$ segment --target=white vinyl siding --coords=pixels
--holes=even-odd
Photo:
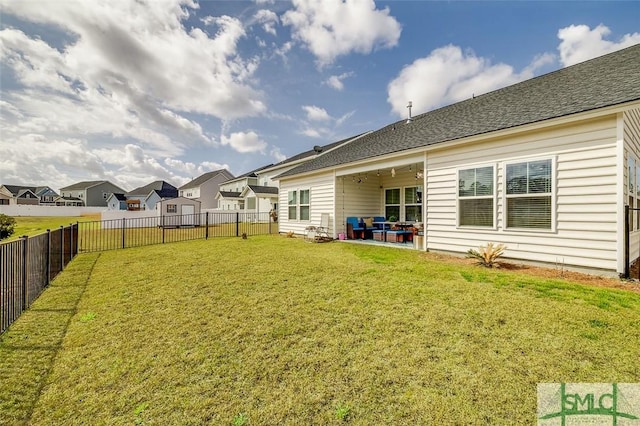
[[[426,222],[427,249],[464,253],[469,249],[491,242],[507,244],[506,257],[526,260],[615,270],[617,261],[616,142],[616,118],[610,117],[503,138],[441,149],[427,151]],[[506,165],[550,158],[555,159],[553,170],[555,182],[552,186],[552,230],[507,228]],[[495,229],[457,227],[458,170],[477,167],[483,164],[495,164],[496,194]]]
[[[306,227],[310,225],[320,226],[321,213],[326,213],[330,214],[330,235],[335,236],[333,223],[335,206],[334,202],[335,198],[335,189],[333,173],[328,173],[303,177],[284,179],[280,181],[280,187],[278,205],[281,206],[279,214],[279,232],[284,233],[291,231],[300,235],[304,234]],[[309,202],[308,206],[309,218],[306,220],[294,219],[288,219],[288,199],[290,191],[297,191],[299,196],[300,190],[308,190],[308,198]]]

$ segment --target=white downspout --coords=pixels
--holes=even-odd
[[[422,251],[428,251],[427,224],[428,193],[427,188],[427,151],[424,151],[423,158],[423,197],[422,204],[423,202],[422,214],[423,232]]]
[[[616,122],[616,145],[617,167],[617,174],[618,178],[616,183],[617,195],[617,271],[619,274],[625,272],[624,257],[625,246],[624,223],[625,219],[624,208],[626,200],[625,193],[625,177],[626,164],[624,160],[625,147],[624,140],[624,114],[618,112]]]

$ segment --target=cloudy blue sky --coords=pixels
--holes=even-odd
[[[407,102],[412,100],[414,115],[554,70],[640,42],[640,1],[499,2],[330,0],[256,1],[136,0],[55,1],[3,0],[0,4],[0,183],[49,185],[55,189],[80,180],[108,179],[128,190],[161,178],[178,186],[207,171],[224,167],[237,175],[323,144],[378,128],[405,116]]]

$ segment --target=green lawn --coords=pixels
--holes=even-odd
[[[50,217],[19,216],[15,217],[16,221],[16,225],[14,229],[14,234],[5,241],[13,240],[25,235],[31,236],[43,233],[48,229],[53,230],[60,228],[62,226],[67,226],[72,223],[100,220],[99,215],[94,215],[90,216],[72,216]]]
[[[59,424],[255,425],[396,424],[535,424],[537,382],[640,382],[640,293],[583,286],[560,280],[545,280],[515,273],[444,262],[431,255],[414,251],[338,243],[311,244],[277,235],[247,238],[221,238],[80,255],[22,317],[0,339],[0,423]]]

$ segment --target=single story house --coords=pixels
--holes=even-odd
[[[167,227],[194,226],[199,226],[201,221],[200,215],[201,211],[201,201],[183,197],[177,197],[170,199],[164,199],[158,202],[156,206],[157,215],[160,219],[160,226]]]
[[[348,143],[279,175],[280,232],[304,233],[305,226],[319,224],[322,213],[330,214],[330,232],[334,237],[346,230],[346,217],[396,216],[400,221],[422,221],[425,238],[420,249],[462,253],[488,242],[503,243],[508,247],[504,257],[622,274],[628,267],[626,258],[633,260],[640,255],[640,213],[631,211],[629,235],[625,234],[625,206],[640,209],[640,44],[478,96],[394,123],[356,138]],[[624,241],[628,236],[631,242],[628,252]]]

